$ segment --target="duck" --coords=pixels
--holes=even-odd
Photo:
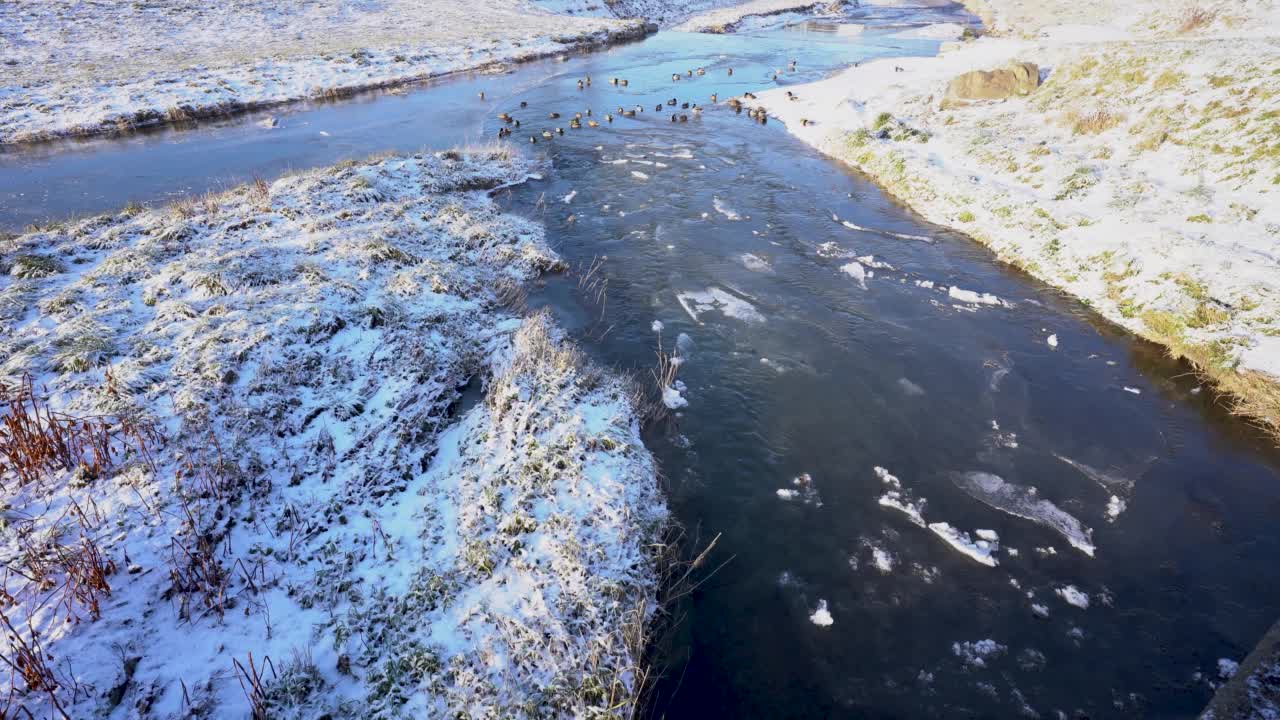
[[[625,117],[636,117],[636,110],[624,110],[621,114]]]
[[[806,118],[801,118],[801,123],[802,127],[806,127],[811,124],[813,124],[811,121]]]
[[[688,115],[686,114],[682,114],[679,116],[679,120],[682,124],[683,123],[688,121]]]
[[[580,120],[583,116],[581,112],[576,112],[574,118],[576,120]]]
[[[610,84],[614,85],[618,85],[620,83],[619,82],[618,78],[614,77],[610,79]]]
[[[497,137],[500,139],[506,137],[510,131],[505,127],[500,127],[497,133]]]
[[[561,117],[559,112],[550,112],[548,115],[548,119],[558,119]]]
[[[511,122],[511,117],[509,114],[504,112],[497,115],[496,117],[501,120],[505,122]]]
[[[485,98],[485,92],[481,90],[478,94],[478,96],[480,100],[484,100]]]
[[[514,127],[519,128],[521,124],[520,120],[517,119],[513,121]]]
[[[570,129],[580,129],[582,126],[580,120],[576,119],[571,120],[570,125]]]
[[[536,144],[537,140],[536,136],[531,135],[529,139],[530,143],[532,144]]]
[[[655,105],[655,112],[661,112],[663,107],[662,104],[659,104]]]
[[[589,107],[585,112],[585,116],[591,117],[593,113],[592,112],[592,111]]]
[[[587,86],[590,86],[592,82],[591,78],[589,75],[585,77],[585,82]]]
[[[675,106],[677,103],[677,99],[675,98],[671,98],[665,103],[670,106]]]
[[[718,95],[714,93],[710,95],[710,102],[714,104],[718,101]]]
[[[606,114],[606,121],[610,123],[614,122],[613,121],[613,115],[611,114]]]
[[[689,109],[690,105],[688,102],[685,102],[681,104],[681,109]]]
[[[585,85],[584,81],[580,79],[579,79],[576,84],[577,84],[577,88],[580,90],[584,89]]]
[[[698,115],[702,113],[702,108],[699,106],[695,104],[692,109],[692,112],[696,115]]]
[[[560,127],[557,127],[555,131],[557,135],[563,135],[564,133],[564,129]]]
[[[676,82],[680,80],[680,77],[678,73],[673,73],[671,77],[673,82]]]
[[[696,72],[697,75],[701,76],[705,75],[705,69],[701,67],[699,67]]]
[[[599,123],[597,121],[593,120],[588,120],[588,127],[593,128],[595,128],[599,127]]]
[[[673,113],[670,117],[670,122],[675,123],[679,120],[677,115]]]
[[[620,80],[620,85],[624,87],[628,86],[629,85],[629,81],[625,79],[621,79],[623,80]]]
[[[529,102],[525,101],[521,101],[520,106],[523,110],[523,108],[527,108]]]
[[[548,130],[544,130],[541,134],[544,139],[550,139],[553,137],[552,132]]]
[[[727,72],[728,76],[732,76],[734,72],[733,68],[731,67],[729,67]]]
[[[792,92],[788,90],[789,91],[785,91],[785,94],[789,99],[794,97],[793,93]]]
[[[692,71],[691,69],[686,71],[686,75],[689,77],[692,77],[693,75],[693,69]]]
[[[753,99],[751,100],[757,99],[757,96],[750,92],[743,93],[743,97],[747,99]]]

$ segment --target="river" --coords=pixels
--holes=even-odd
[[[491,139],[505,110],[524,120],[512,141],[552,158],[552,173],[503,194],[505,206],[545,222],[551,242],[574,268],[596,267],[586,288],[569,276],[547,278],[530,296],[531,305],[549,307],[590,356],[646,378],[659,348],[678,353],[681,406],[648,433],[676,517],[700,543],[722,534],[708,567],[722,566],[671,609],[679,620],[652,652],[659,670],[651,713],[672,718],[980,716],[1193,717],[1211,696],[1220,658],[1241,659],[1280,610],[1280,454],[1257,431],[1226,413],[1212,392],[1156,348],[1110,325],[1082,304],[1005,265],[967,237],[923,222],[856,173],[816,154],[774,122],[761,125],[711,100],[780,84],[802,84],[865,58],[935,53],[937,42],[894,37],[911,26],[969,19],[956,7],[850,9],[848,17],[721,35],[656,34],[642,42],[522,66],[507,74],[459,76],[396,92],[276,111],[277,128],[261,128],[265,113],[124,137],[50,144],[0,153],[0,226],[9,227],[174,197],[380,151],[409,151]],[[588,108],[603,127],[570,130],[567,118]],[[707,108],[701,113],[662,104],[672,98]],[[642,106],[634,119],[616,110]]]

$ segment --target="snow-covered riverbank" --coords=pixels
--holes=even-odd
[[[972,5],[1000,35],[945,45],[939,57],[894,59],[866,63],[821,82],[761,94],[760,103],[804,141],[863,170],[931,221],[959,229],[992,248],[1001,258],[1084,300],[1106,317],[1192,360],[1236,398],[1238,407],[1274,430],[1280,429],[1280,225],[1280,137],[1275,119],[1280,110],[1280,10],[1275,3],[1201,2],[1171,11],[1162,3],[1117,4],[1098,0],[1087,5],[988,0]],[[1026,96],[960,103],[946,97],[950,81],[968,70],[997,70],[1015,62],[1035,63],[1044,82]]]
[[[632,386],[585,361],[545,316],[518,317],[523,282],[560,264],[538,225],[501,212],[487,191],[524,180],[542,168],[509,150],[480,148],[464,152],[377,159],[303,173],[153,210],[136,209],[63,224],[0,241],[0,368],[7,398],[0,440],[0,501],[4,658],[24,668],[1,693],[8,713],[69,717],[504,717],[626,715],[637,695],[644,625],[655,610],[658,567],[653,548],[667,517],[652,458],[641,443]]]
[[[391,86],[464,70],[495,67],[645,35],[643,20],[559,16],[520,2],[492,0],[462,4],[438,1],[394,0],[373,4],[328,0],[305,3],[282,3],[254,0],[231,3],[204,3],[175,0],[147,3],[49,3],[42,0],[17,0],[0,4],[0,68],[0,144],[101,133],[193,119],[300,100],[336,98],[359,90]]]

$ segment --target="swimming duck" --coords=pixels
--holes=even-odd
[[[583,116],[581,112],[577,112],[579,113],[575,113],[575,115],[574,119],[576,120],[580,120]]]
[[[498,129],[497,137],[500,139],[505,137],[509,134],[509,130],[504,127]]]
[[[688,121],[688,115],[686,114],[681,114],[679,118],[679,122],[683,123]]]
[[[593,114],[591,109],[589,108],[585,111],[586,116],[591,117],[592,115]]]
[[[618,85],[619,83],[619,79],[615,77],[610,79],[610,83],[613,85]]]
[[[529,139],[530,143],[532,144],[536,144],[537,140],[536,136],[531,135]]]
[[[751,92],[747,92],[743,94],[743,97],[747,99],[751,99],[753,100],[758,98]]]
[[[589,120],[587,125],[591,128],[595,128],[599,127],[599,123],[597,121],[593,120]]]
[[[710,96],[710,102],[714,104],[718,101],[718,95],[714,93]]]
[[[692,109],[692,112],[696,115],[701,114],[702,110],[703,109],[699,106],[695,104]]]
[[[673,113],[670,117],[670,122],[675,123],[679,120],[677,115]]]
[[[727,74],[730,76],[732,76],[734,72],[733,68],[729,67],[728,70]]]
[[[676,98],[672,98],[668,100],[666,104],[670,106],[675,106],[678,102]]]
[[[655,107],[655,112],[661,112],[662,108],[663,108],[662,104],[657,104]]]
[[[590,76],[589,75],[585,77],[585,82],[587,86],[590,86],[592,81]]]
[[[580,129],[582,126],[580,120],[576,119],[571,120],[570,125],[570,129]]]
[[[614,122],[613,121],[613,115],[611,114],[606,114],[606,121],[610,123]]]
[[[548,130],[544,130],[541,134],[544,139],[550,139],[553,137],[552,133]]]
[[[688,102],[685,102],[681,104],[681,109],[689,109],[690,105]]]
[[[560,127],[556,127],[556,134],[561,135],[565,134],[564,133],[564,129]]]
[[[485,95],[484,91],[480,91],[478,94],[479,99],[483,100],[485,99]]]
[[[520,106],[522,108],[527,108],[529,102],[525,101],[521,101]]]
[[[701,67],[700,67],[696,70],[697,75],[701,76],[705,75],[705,69]]]
[[[521,124],[521,122],[517,119],[515,120],[514,121],[514,127],[519,128]]]
[[[636,115],[635,110],[624,110],[621,114],[625,117],[635,117]]]
[[[548,114],[548,118],[551,119],[556,119],[560,118],[560,113],[556,112],[552,112]]]
[[[624,87],[628,86],[629,84],[628,80],[624,79],[620,80],[620,85]]]
[[[675,81],[679,81],[680,79],[680,75],[679,77],[678,73],[673,73],[672,76],[672,80]]]
[[[580,80],[577,81],[577,88],[580,90],[584,89],[585,85],[584,81],[580,79]]]
[[[693,72],[690,68],[690,70],[687,70],[686,74],[688,77],[692,77],[693,76]]]
[[[511,116],[505,112],[498,115],[497,114],[497,118],[505,122],[511,122]]]

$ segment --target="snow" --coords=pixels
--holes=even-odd
[[[74,682],[55,691],[70,717],[101,717],[109,689],[119,687],[119,715],[148,706],[147,717],[247,717],[251,711],[232,662],[264,666],[267,717],[511,716],[560,712],[587,716],[631,708],[640,680],[640,650],[631,639],[656,609],[657,560],[651,550],[667,520],[665,506],[625,383],[581,358],[544,314],[521,319],[506,309],[498,292],[561,265],[538,224],[502,212],[487,191],[522,181],[542,166],[504,150],[479,148],[465,152],[390,157],[320,169],[167,207],[76,220],[0,241],[0,264],[21,253],[64,260],[57,271],[32,280],[0,275],[0,372],[8,384],[30,371],[42,403],[61,413],[148,424],[164,439],[140,446],[124,438],[92,483],[76,472],[48,468],[36,482],[19,483],[7,466],[0,478],[0,499],[13,530],[0,535],[0,555],[21,558],[24,544],[95,542],[107,569],[98,618],[88,601],[49,602],[46,589],[13,572],[3,577],[4,613],[27,638],[34,629],[46,653],[74,663]],[[612,702],[571,690],[602,673],[621,682]],[[37,717],[53,716],[46,693],[26,693],[19,682],[14,700]],[[459,414],[460,390],[472,377],[483,382],[484,400]],[[46,568],[57,587],[68,570]]]
[[[680,32],[700,32],[723,33],[743,29],[744,21],[757,21],[763,18],[799,11],[806,11],[831,4],[822,0],[749,0],[745,2],[736,1],[723,3],[723,7],[701,13],[671,28]]]
[[[685,388],[683,381],[677,380],[674,385],[665,386],[662,390],[662,399],[665,406],[670,409],[681,409],[688,405],[687,399],[682,395]]]
[[[1213,345],[1231,356],[1224,365],[1280,379],[1280,205],[1274,201],[1280,156],[1262,150],[1259,139],[1280,107],[1280,97],[1267,89],[1280,64],[1274,41],[1280,29],[1280,3],[1207,2],[1210,19],[1202,28],[1182,29],[1179,13],[1156,1],[1057,3],[1040,0],[985,0],[976,4],[1000,32],[974,41],[946,43],[938,57],[874,59],[817,82],[785,88],[801,99],[789,100],[781,87],[760,94],[760,104],[803,141],[864,171],[930,221],[962,231],[1037,277],[1083,299],[1106,318],[1155,341]],[[963,71],[996,69],[1014,60],[1037,63],[1046,82],[1028,97],[942,108],[947,83]],[[1104,110],[1098,132],[1076,121]]]
[[[981,293],[952,286],[948,290],[949,297],[966,303],[980,305],[1008,306],[1008,303],[995,295],[988,293]]]
[[[832,625],[834,621],[829,611],[828,604],[825,599],[819,599],[817,606],[809,618],[812,623],[820,627],[828,627]]]
[[[0,45],[0,143],[107,132],[307,99],[339,96],[359,89],[387,87],[469,69],[491,68],[643,35],[641,20],[575,18],[553,15],[510,0],[484,0],[463,4],[437,0],[381,0],[374,2],[315,0],[304,3],[242,0],[232,3],[196,3],[167,0],[145,3],[51,3],[44,0],[15,0],[0,4],[0,28],[5,28],[6,42]]]
[[[1066,585],[1066,586],[1055,589],[1055,593],[1067,603],[1081,609],[1087,609],[1090,604],[1090,599],[1088,595],[1073,585]]]

